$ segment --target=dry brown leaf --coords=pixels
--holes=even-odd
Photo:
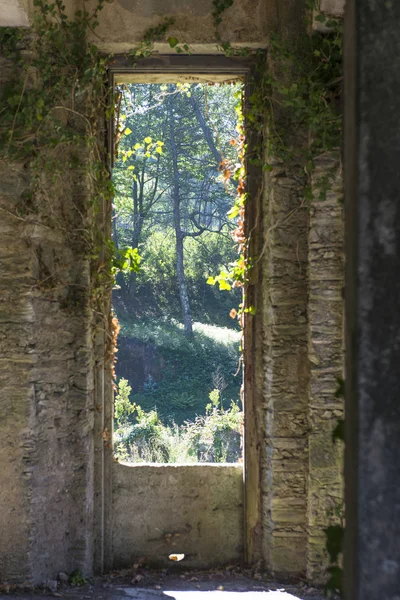
[[[179,561],[181,561],[185,558],[185,554],[170,554],[169,557],[170,560],[178,562]]]

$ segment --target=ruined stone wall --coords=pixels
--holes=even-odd
[[[142,546],[149,552],[168,551],[163,535],[184,530],[183,511],[197,537],[195,511],[212,508],[215,496],[195,495],[196,481],[183,482],[176,478],[173,494],[160,473],[149,485],[147,494],[156,489],[156,509],[163,520],[169,503],[181,502],[180,489],[190,488],[182,508],[158,538],[152,541],[135,518],[138,507],[137,485],[127,466],[113,465],[110,441],[112,424],[111,379],[104,356],[105,336],[99,331],[93,340],[93,317],[89,300],[91,285],[89,252],[77,232],[92,226],[94,221],[88,205],[90,186],[79,168],[72,179],[59,179],[56,193],[49,173],[40,173],[33,195],[28,194],[36,174],[25,162],[0,161],[0,388],[0,580],[40,583],[62,571],[92,572],[93,562],[98,570],[127,562]],[[247,384],[245,511],[247,557],[252,561],[263,559],[267,568],[277,574],[307,574],[311,581],[319,581],[326,561],[324,527],[332,520],[329,514],[341,498],[340,446],[332,443],[331,432],[342,412],[341,399],[335,399],[336,378],[342,371],[342,213],[338,199],[341,183],[337,156],[321,157],[314,180],[337,164],[337,180],[324,200],[307,203],[304,194],[306,179],[300,165],[271,160],[272,171],[264,174],[262,195],[255,197],[250,232],[257,263],[250,289],[258,312],[247,317],[246,343],[251,347]],[[143,31],[167,16],[175,16],[183,37],[199,52],[216,52],[210,5],[186,1],[142,4],[120,0],[106,7],[100,26],[103,48],[121,52],[139,43]],[[226,40],[264,48],[269,30],[294,31],[301,16],[300,1],[282,3],[279,15],[275,3],[241,1],[226,13]],[[221,554],[227,562],[238,559],[243,549],[240,470],[232,466],[232,505],[216,512],[221,518],[199,538],[183,533],[190,555],[206,536],[223,541],[225,528],[229,528],[232,554]],[[0,59],[0,85],[9,79],[13,66]],[[195,566],[208,566],[211,555],[202,554]],[[215,494],[228,482],[215,478]],[[139,484],[144,486],[148,467],[143,467]],[[56,159],[60,165],[69,157],[61,152]],[[206,513],[211,524],[215,515]]]
[[[308,447],[307,395],[308,375],[307,336],[307,249],[308,209],[303,197],[303,187],[305,182],[300,170],[280,161],[272,161],[272,170],[265,179],[264,199],[267,209],[263,228],[264,252],[262,257],[263,283],[265,290],[263,313],[263,403],[265,434],[265,456],[262,467],[263,554],[269,569],[276,574],[304,573],[306,569],[306,557],[304,550],[306,544],[307,504],[306,500]]]
[[[65,165],[71,157],[62,145],[57,151],[34,163],[2,158],[0,162],[1,350],[0,454],[2,467],[0,473],[0,581],[39,583],[56,576],[59,571],[70,571],[77,568],[89,574],[92,570],[93,552],[93,498],[94,458],[93,454],[94,400],[92,321],[90,302],[90,256],[82,235],[90,220],[90,187],[82,169],[77,168],[73,181],[67,169],[54,167]],[[0,63],[0,76],[2,87],[11,75],[14,66],[3,59]],[[83,148],[81,153],[81,161],[86,160]]]
[[[310,363],[309,390],[309,428],[308,445],[309,449],[308,482],[308,547],[307,576],[312,581],[318,582],[323,581],[327,560],[325,527],[329,524],[340,523],[343,515],[343,449],[341,440],[334,441],[332,435],[339,419],[343,419],[343,397],[339,395],[339,380],[343,378],[344,347],[343,328],[344,238],[343,207],[343,186],[340,153],[323,155],[317,159],[313,177],[314,200],[310,212],[308,276],[309,286],[308,315],[308,355]],[[321,182],[329,173],[332,180],[327,191],[323,190],[321,196]]]
[[[257,372],[257,393],[262,399],[257,411],[263,410],[262,425],[258,427],[258,437],[264,439],[260,455],[261,519],[263,546],[262,555],[269,570],[278,575],[306,574],[310,582],[319,583],[325,581],[327,561],[325,527],[340,522],[343,510],[342,442],[333,440],[332,433],[343,413],[343,397],[335,397],[338,387],[338,378],[343,377],[343,244],[342,181],[340,157],[338,152],[318,158],[312,180],[313,200],[305,197],[305,181],[298,166],[271,158],[272,171],[265,177],[262,211],[255,211],[263,220],[259,234],[263,241],[256,266],[258,286],[262,286],[263,292],[254,317],[255,327],[262,339],[263,370]],[[328,175],[332,178],[328,190],[321,193],[321,184]]]
[[[13,209],[29,186],[29,173],[23,164],[6,164],[2,162],[0,166],[0,267],[1,271],[0,284],[0,401],[0,580],[6,578],[12,582],[28,581],[30,575],[29,556],[31,533],[30,511],[31,497],[31,472],[30,457],[33,447],[30,432],[30,409],[34,394],[32,374],[36,358],[33,351],[34,310],[29,296],[31,283],[30,270],[31,254],[22,238],[24,223],[9,215],[7,211]],[[4,74],[4,62],[0,74],[1,79]]]
[[[169,555],[173,553],[185,554],[183,567],[205,568],[241,563],[243,559],[244,529],[243,484],[243,465],[128,465],[113,463],[112,567],[117,568],[129,567],[142,558],[148,566],[166,567],[170,564]]]

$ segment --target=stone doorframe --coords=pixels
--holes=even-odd
[[[97,572],[105,572],[113,567],[112,544],[112,497],[113,451],[110,443],[113,429],[113,397],[112,370],[108,358],[104,356],[105,334],[99,334],[96,345],[98,359],[96,367],[96,410],[95,439],[95,545],[94,567]],[[122,56],[116,56],[110,70],[109,81],[110,91],[119,82],[156,83],[166,81],[224,81],[241,78],[245,85],[245,108],[256,80],[256,62],[254,58],[229,58],[219,55],[194,55],[190,56],[162,55],[138,61],[133,68],[132,61]],[[245,417],[244,438],[244,495],[245,561],[251,564],[261,557],[260,453],[261,441],[259,437],[260,425],[257,421],[256,415],[258,408],[254,379],[255,341],[258,336],[253,324],[247,323],[245,327],[244,344],[244,379],[243,392]],[[261,168],[248,161],[247,168],[249,202],[246,209],[246,232],[254,231],[259,213],[260,193],[262,174]],[[108,151],[110,171],[112,167],[112,153],[114,133],[112,120],[108,125]],[[111,208],[104,205],[103,213],[107,217],[102,220],[108,232],[111,227]],[[248,134],[247,141],[248,149],[254,147],[259,136]],[[255,283],[247,286],[246,293],[249,299],[255,298]]]

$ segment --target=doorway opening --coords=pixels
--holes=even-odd
[[[240,351],[242,333],[238,318],[242,290],[229,280],[229,272],[237,259],[237,246],[232,237],[237,227],[238,214],[229,214],[237,194],[237,183],[243,168],[237,150],[243,147],[242,123],[243,75],[154,75],[133,73],[114,76],[115,104],[113,181],[115,188],[113,219],[113,241],[119,253],[135,252],[135,270],[119,273],[113,296],[113,307],[121,326],[116,371],[118,388],[114,406],[114,454],[123,463],[242,463],[243,409],[240,394],[242,375]]]

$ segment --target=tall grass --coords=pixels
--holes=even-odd
[[[115,419],[114,452],[117,459],[126,462],[184,463],[207,462],[238,462],[241,458],[243,414],[233,401],[229,409],[224,409],[220,403],[220,392],[216,389],[209,394],[210,403],[206,406],[204,415],[196,417],[194,421],[187,421],[180,425],[173,422],[168,424],[161,420],[156,410],[146,411],[130,400],[131,388],[126,380],[120,380],[119,385],[119,393],[116,397],[115,406]]]

